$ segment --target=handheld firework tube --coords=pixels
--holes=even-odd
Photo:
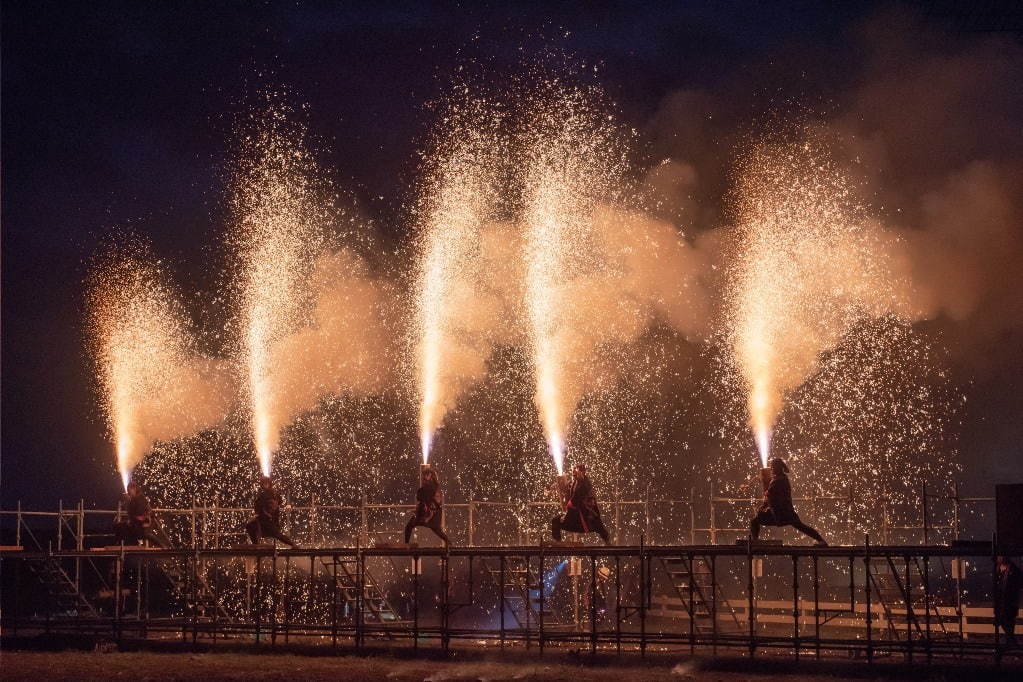
[[[570,503],[572,486],[569,474],[562,474],[555,477],[555,490],[562,507],[562,511],[567,511]]]

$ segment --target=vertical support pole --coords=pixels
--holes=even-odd
[[[63,531],[62,533],[63,513],[63,507],[62,500],[59,501],[56,532],[57,530],[57,550],[62,552]]]
[[[650,485],[648,484],[644,499],[644,537],[650,537]]]
[[[194,549],[198,547],[196,534],[197,530],[196,503],[194,498],[191,509],[191,547]]]
[[[337,623],[338,599],[337,568],[339,559],[338,555],[333,555],[332,566],[332,594],[331,601],[332,605],[331,612],[331,632],[332,646],[336,651],[338,638]]]
[[[78,507],[77,517],[76,544],[76,548],[79,552],[84,550],[84,535],[85,531],[84,526],[84,500],[80,499]]]
[[[872,621],[872,610],[871,587],[872,580],[871,573],[871,563],[869,534],[865,534],[864,551],[865,579],[864,587],[865,591],[865,611],[867,658],[868,664],[873,664],[873,644]]]
[[[198,584],[199,556],[198,550],[196,550],[191,557],[190,594],[191,598],[192,643],[193,649],[197,646],[198,630],[198,612],[199,608],[198,604],[199,588]],[[193,507],[193,520],[194,518],[194,505]],[[188,562],[188,558],[186,558],[186,566]]]
[[[621,524],[621,504],[620,495],[616,482],[615,499],[615,518],[614,523],[615,541],[620,542]]]
[[[646,616],[647,592],[648,588],[647,563],[645,559],[645,534],[641,534],[641,538],[639,562],[640,566],[640,640],[641,657],[645,658],[646,648]]]
[[[419,577],[422,567],[420,554],[417,553],[413,555],[413,634],[414,638],[413,645],[414,651],[418,652],[419,642]]]
[[[505,625],[506,595],[506,556],[501,553],[499,568],[500,590],[500,643],[502,651],[504,651],[506,634]]]
[[[318,535],[318,517],[316,503],[316,496],[314,492],[311,496],[310,505],[310,542],[315,545],[318,543],[319,536]]]
[[[953,536],[955,540],[960,540],[960,508],[961,502],[959,484],[958,480],[955,480],[953,484]]]
[[[922,515],[922,529],[923,545],[927,547],[929,540],[929,526],[928,499],[927,486],[926,481],[923,481],[921,485]]]
[[[590,619],[591,631],[590,635],[591,643],[591,654],[595,656],[597,645],[597,577],[596,556],[591,554],[591,574],[590,597]]]
[[[693,583],[695,578],[694,556],[691,552],[688,556],[688,571],[689,575],[688,584],[689,640],[691,656],[695,654],[695,614],[694,587]]]
[[[793,609],[793,636],[796,661],[798,661],[800,656],[800,632],[799,627],[800,623],[799,602],[798,554],[792,554],[792,595],[793,601],[792,605]]]
[[[846,535],[849,545],[854,545],[854,539],[852,521],[852,513],[854,502],[854,493],[853,484],[849,483],[847,490],[848,500],[846,507]]]
[[[21,500],[19,499],[17,503],[17,509],[16,536],[15,542],[16,546],[22,546],[21,537],[21,530],[23,521],[22,516],[22,509]]]
[[[622,618],[620,569],[621,567],[620,556],[616,554],[615,559],[615,615],[616,613],[615,624],[616,651],[619,656],[621,653],[621,622]]]
[[[690,523],[689,540],[690,545],[695,544],[695,537],[696,527],[694,506],[693,505],[695,497],[695,488],[691,486],[690,490],[689,499],[686,505],[689,512]]]
[[[544,631],[545,617],[544,613],[545,607],[545,590],[544,569],[545,559],[542,545],[541,548],[539,558],[538,583],[539,583],[539,610],[538,614],[539,618],[539,646],[541,658],[543,656],[545,643]]]
[[[711,582],[711,611],[713,647],[714,656],[717,652],[718,634],[717,596],[718,592],[718,585],[716,575],[716,553],[710,556]]]
[[[122,545],[119,553],[115,557],[115,585],[114,608],[115,639],[120,643],[121,637],[121,620],[122,598],[121,590],[122,584],[122,575],[124,560],[124,549]]]
[[[365,593],[365,556],[361,546],[357,548],[357,573],[356,632],[356,645],[357,649],[361,650],[363,645],[364,637],[363,627],[364,623]]]
[[[442,587],[443,591],[442,612],[442,645],[445,653],[449,653],[450,640],[450,545],[445,545],[445,553],[442,558],[443,566],[442,574],[443,582]]]
[[[747,594],[749,650],[750,656],[755,656],[756,651],[755,634],[755,589],[753,563],[752,535],[747,535]]]
[[[929,572],[929,556],[925,554],[922,558],[923,568],[922,580],[923,582],[924,596],[926,643],[926,652],[928,663],[932,663],[931,620],[931,602]]]
[[[472,547],[474,544],[474,502],[470,499],[468,502],[468,546]]]
[[[713,482],[710,485],[709,510],[709,514],[710,520],[709,524],[710,542],[713,546],[717,544],[714,498],[714,491]]]
[[[282,589],[284,605],[284,635],[285,643],[288,643],[290,639],[290,608],[291,602],[289,592],[289,586],[291,555],[286,556],[284,581]]]
[[[272,564],[271,573],[271,582],[270,591],[271,593],[270,636],[271,647],[275,646],[277,637],[278,613],[280,596],[278,590],[278,573],[277,569],[278,559],[278,547],[275,540],[273,547],[273,551],[271,557]]]
[[[359,545],[364,546],[368,545],[369,529],[368,531],[367,501],[367,497],[365,493],[363,493],[360,503],[360,534]]]
[[[815,654],[818,661],[821,656],[820,627],[819,590],[819,558],[817,554],[813,555],[813,571],[814,575],[813,582],[814,608],[814,626]]]
[[[992,600],[997,599],[998,591],[998,570],[997,563],[998,543],[997,534],[992,534],[992,540],[991,544],[992,552],[991,558],[992,562]],[[996,661],[1000,663],[1001,658],[1000,649],[1000,639],[998,618],[993,618],[994,649]]]
[[[913,610],[913,600],[911,582],[911,562],[908,553],[904,558],[906,620],[907,650],[906,654],[908,662],[912,664],[914,641],[913,643],[914,626],[916,623],[916,617]]]
[[[255,618],[255,640],[257,647],[260,642],[261,630],[261,589],[262,581],[261,577],[262,573],[261,568],[262,554],[258,552],[256,557],[255,580],[255,596],[254,600]],[[260,550],[255,551],[260,552]]]

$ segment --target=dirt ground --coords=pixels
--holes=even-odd
[[[704,661],[661,662],[647,666],[627,663],[582,664],[569,661],[463,661],[344,656],[327,657],[269,654],[221,653],[83,652],[79,651],[48,652],[4,651],[0,653],[0,680],[73,680],[77,681],[146,680],[204,681],[221,680],[269,681],[274,680],[350,681],[381,680],[400,682],[516,681],[619,682],[642,680],[678,682],[682,680],[733,682],[752,679],[761,682],[801,682],[850,679],[912,679],[941,680],[1022,679],[1020,668],[975,670],[934,668],[894,669],[856,667],[845,670],[778,668],[767,663]]]

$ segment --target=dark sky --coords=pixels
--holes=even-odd
[[[401,209],[429,118],[423,104],[443,94],[447,75],[467,59],[482,58],[498,73],[551,46],[603,65],[601,81],[631,124],[642,126],[669,93],[772,72],[781,82],[796,81],[801,95],[843,86],[843,43],[850,30],[879,9],[873,3],[760,3],[715,1],[676,3],[603,2],[571,3],[335,3],[275,2],[128,3],[6,2],[2,14],[2,214],[3,220],[2,495],[5,508],[20,498],[30,505],[53,505],[57,499],[100,501],[114,494],[110,446],[94,403],[82,331],[82,281],[101,236],[111,228],[128,227],[151,238],[155,250],[193,291],[211,282],[222,225],[223,172],[230,150],[232,121],[262,88],[286,88],[294,101],[308,104],[310,131],[325,142],[330,164],[367,213],[400,237]],[[795,74],[789,67],[794,54],[829,55],[808,61]]]

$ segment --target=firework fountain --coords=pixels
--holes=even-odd
[[[733,350],[747,389],[748,416],[762,465],[768,461],[774,424],[781,410],[786,394],[798,387],[817,370],[821,353],[837,347],[860,322],[901,311],[905,306],[885,252],[882,234],[866,215],[847,177],[811,144],[757,147],[742,161],[737,192],[740,253],[735,266],[731,314]]]
[[[115,446],[118,472],[126,489],[133,470],[157,440],[167,440],[191,434],[216,424],[226,412],[225,387],[218,379],[218,365],[195,354],[187,322],[159,267],[146,257],[145,249],[138,248],[139,253],[112,258],[93,272],[88,295],[89,322],[94,354],[106,415]]]
[[[523,139],[527,162],[523,181],[526,273],[525,303],[536,386],[535,396],[548,448],[559,476],[563,474],[569,419],[580,397],[580,389],[570,369],[573,319],[584,314],[579,297],[569,296],[571,279],[588,273],[594,266],[592,242],[594,213],[599,200],[608,198],[617,186],[621,171],[616,132],[606,116],[599,115],[589,92],[555,89],[554,95],[541,98]]]
[[[458,326],[466,307],[474,305],[467,274],[480,247],[480,230],[490,208],[494,191],[495,156],[500,144],[479,104],[464,103],[451,116],[447,133],[433,156],[434,162],[427,174],[422,201],[424,224],[417,277],[418,390],[420,398],[419,427],[423,465],[428,463],[433,437],[467,381],[457,357],[461,342]]]
[[[299,134],[290,129],[285,111],[272,111],[260,130],[246,139],[247,147],[238,171],[234,203],[237,216],[234,241],[241,260],[242,345],[251,415],[251,428],[262,475],[270,475],[273,455],[279,444],[280,431],[288,417],[280,404],[280,394],[284,389],[275,378],[272,363],[273,347],[302,322],[302,287],[317,249],[320,222],[314,188],[315,167],[307,152],[295,142]]]

